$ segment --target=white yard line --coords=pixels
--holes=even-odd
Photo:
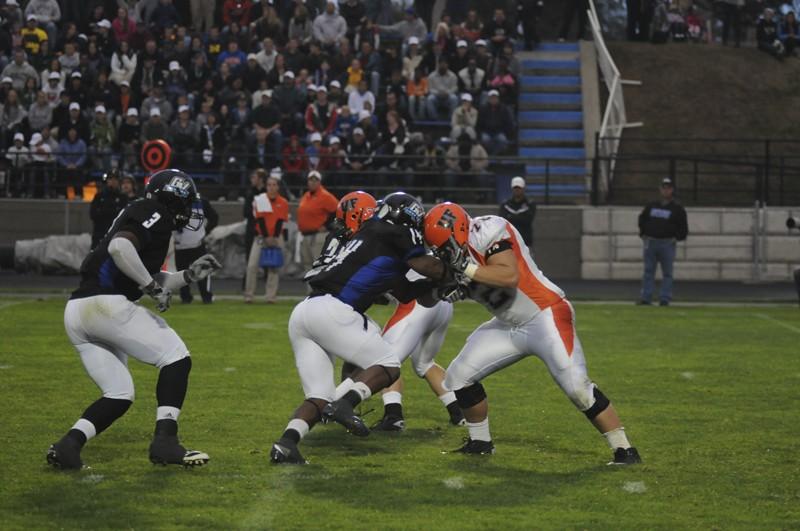
[[[0,302],[0,311],[5,309],[11,307],[22,304],[28,301],[8,301],[6,302]]]
[[[754,316],[774,323],[777,325],[794,332],[800,334],[800,328],[789,324],[775,318],[767,314],[761,313],[755,313]]]

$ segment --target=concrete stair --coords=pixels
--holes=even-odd
[[[526,158],[525,175],[528,183],[527,192],[540,200],[547,192],[548,198],[560,202],[582,202],[586,196],[586,151],[584,146],[583,109],[580,52],[578,43],[543,43],[533,52],[520,53],[521,68],[518,122],[519,126],[518,156]]]

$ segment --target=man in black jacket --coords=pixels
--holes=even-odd
[[[95,195],[90,206],[90,217],[93,222],[92,240],[91,247],[93,250],[106,233],[119,213],[126,205],[128,201],[126,197],[120,191],[119,171],[115,169],[103,175],[103,181],[105,185],[101,191]]]
[[[645,206],[638,219],[639,233],[644,242],[644,273],[642,283],[641,297],[637,304],[644,305],[650,305],[654,286],[654,280],[657,264],[661,265],[663,279],[661,285],[660,306],[668,306],[672,298],[673,264],[675,258],[676,242],[685,240],[688,234],[687,214],[684,208],[673,199],[674,187],[672,180],[664,177],[660,186],[661,200],[653,202]]]
[[[533,223],[536,213],[536,204],[525,196],[525,188],[526,184],[524,178],[518,176],[511,179],[512,196],[506,201],[500,205],[499,215],[509,221],[519,232],[528,248],[532,248],[533,242]]]

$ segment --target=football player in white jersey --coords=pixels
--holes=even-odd
[[[588,377],[583,350],[574,327],[574,311],[561,289],[546,278],[537,267],[517,230],[505,219],[495,216],[470,217],[462,207],[453,203],[443,203],[431,209],[425,217],[424,236],[428,245],[462,277],[465,295],[485,306],[494,317],[476,329],[446,371],[445,387],[455,392],[458,402],[466,417],[469,437],[459,452],[471,454],[493,454],[494,448],[489,428],[487,396],[481,382],[485,377],[528,356],[538,356],[546,365],[552,377],[573,403],[606,439],[613,453],[612,464],[627,465],[641,462],[638,452],[629,442],[617,413],[610,401]]]

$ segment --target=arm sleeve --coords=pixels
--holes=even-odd
[[[639,232],[640,236],[644,234],[644,229],[646,217],[648,211],[650,206],[646,206],[642,211],[639,216],[638,219],[638,224]]]
[[[408,280],[404,277],[390,293],[402,303],[406,303],[421,297],[427,294],[436,286],[436,282],[426,279],[412,282]]]
[[[136,283],[140,287],[146,286],[152,282],[153,278],[147,270],[137,252],[136,248],[130,240],[122,237],[115,237],[108,243],[108,251],[112,259],[119,270]]]

